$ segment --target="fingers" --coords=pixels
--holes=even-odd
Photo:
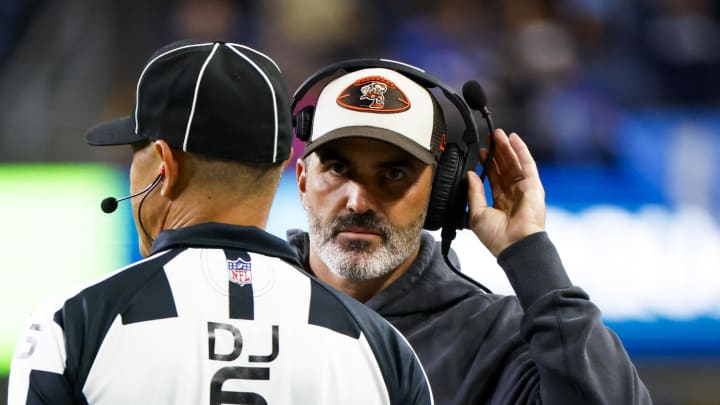
[[[500,180],[507,186],[511,185],[529,177],[537,177],[537,168],[534,160],[527,146],[517,133],[512,132],[509,136],[501,129],[496,129],[493,135],[493,140],[495,144],[495,150],[493,154],[493,159],[496,164],[499,176],[498,180]],[[481,159],[487,158],[486,157],[481,155]],[[494,171],[490,169],[490,174]]]
[[[530,189],[537,190],[542,190],[537,167],[526,144],[516,133],[512,133],[508,136],[502,129],[496,129],[493,134],[494,152],[486,174],[489,180],[493,207],[501,209],[512,209],[513,201],[519,196],[518,191],[524,192]],[[480,150],[480,159],[483,164],[488,160],[488,150],[484,148]]]
[[[493,197],[493,201],[495,201],[502,196],[504,189],[501,179],[501,174],[497,162],[494,157],[488,166],[488,169],[486,174],[489,181],[491,193]],[[480,158],[483,163],[487,160],[489,152],[487,149],[484,148],[480,150]]]
[[[515,133],[511,133],[508,139],[509,144],[512,146],[521,168],[522,176],[525,178],[532,178],[539,177],[536,164],[525,142]]]
[[[494,134],[495,148],[495,158],[497,162],[500,173],[505,180],[512,179],[522,175],[522,166],[519,157],[505,132],[501,129],[497,129]],[[517,134],[512,133],[513,138],[517,138]]]
[[[467,175],[468,177],[468,200],[470,207],[470,212],[477,212],[483,208],[487,207],[487,199],[486,197],[483,183],[477,174],[473,171],[468,171]]]

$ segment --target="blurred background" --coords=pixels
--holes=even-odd
[[[710,0],[406,0],[266,1],[235,0],[0,0],[0,207],[2,263],[0,269],[0,401],[4,401],[10,360],[22,324],[39,300],[105,274],[139,257],[128,203],[111,216],[100,213],[99,202],[105,197],[126,195],[130,148],[89,148],[84,142],[84,131],[99,121],[130,114],[136,82],[143,64],[155,49],[177,39],[225,40],[249,45],[273,57],[284,71],[291,91],[322,66],[346,58],[384,57],[416,65],[459,91],[466,80],[476,79],[484,86],[496,125],[519,133],[528,143],[540,167],[549,205],[547,226],[574,283],[583,287],[602,310],[607,324],[621,337],[657,404],[718,404],[720,373],[720,27],[720,3]],[[500,293],[513,293],[498,266],[473,237],[461,231],[453,244],[467,273]],[[272,212],[268,230],[282,237],[287,228],[306,228],[294,183],[294,165],[289,166]],[[460,126],[451,119],[451,131]]]

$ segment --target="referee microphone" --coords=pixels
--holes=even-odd
[[[144,194],[149,192],[156,187],[160,182],[165,173],[165,169],[163,165],[160,173],[151,184],[144,189],[136,193],[117,199],[113,197],[108,197],[102,200],[101,204],[101,208],[104,213],[111,213],[115,211],[118,206],[118,202],[135,197],[139,195]]]

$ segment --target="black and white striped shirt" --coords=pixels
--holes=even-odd
[[[395,329],[360,303],[333,290],[302,271],[293,250],[284,241],[255,228],[209,223],[161,233],[155,242],[151,256],[118,271],[61,301],[41,308],[32,316],[19,342],[11,368],[8,404],[432,404],[430,387],[413,350]]]

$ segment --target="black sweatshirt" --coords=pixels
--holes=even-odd
[[[437,404],[610,404],[615,405],[651,403],[650,395],[638,375],[618,337],[602,323],[600,311],[581,288],[572,286],[555,248],[545,232],[531,235],[515,243],[499,255],[498,262],[505,272],[517,296],[505,296],[485,293],[478,287],[450,270],[444,262],[438,242],[427,232],[422,235],[421,250],[410,268],[397,280],[365,303],[389,321],[406,336],[418,355],[429,377]],[[307,271],[309,241],[306,232],[289,230],[287,239],[297,249]]]

